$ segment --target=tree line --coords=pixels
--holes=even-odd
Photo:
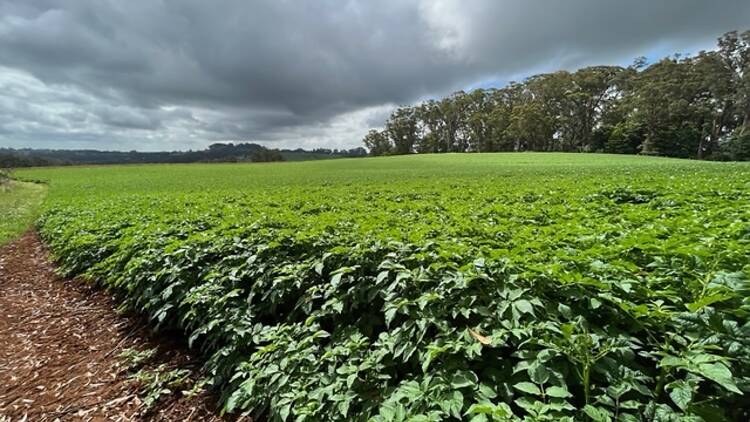
[[[468,92],[461,91],[439,100],[429,100],[417,105],[400,107],[393,112],[381,131],[370,130],[363,141],[371,155],[460,152],[532,151],[604,152],[613,153],[659,155],[686,158],[728,160],[750,160],[750,30],[743,33],[732,31],[719,38],[717,49],[692,56],[674,55],[649,65],[644,58],[636,59],[631,66],[591,66],[573,72],[563,71],[535,75],[519,83],[513,82],[500,89],[479,89]]]
[[[70,150],[0,148],[0,169],[27,167],[90,164],[126,164],[149,163],[183,163],[206,162],[261,162],[310,160],[328,158],[361,157],[366,155],[367,151],[361,147],[349,149],[320,149],[308,150],[270,149],[256,143],[213,143],[208,148],[201,150],[150,152],[128,151]]]

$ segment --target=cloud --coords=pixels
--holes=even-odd
[[[745,29],[750,3],[743,0],[712,2],[697,0],[628,1],[604,0],[494,1],[422,0],[346,1],[232,0],[202,1],[100,0],[60,1],[0,0],[0,145],[43,147],[90,147],[131,149],[179,149],[200,147],[216,140],[233,139],[254,140],[280,146],[358,147],[363,132],[380,125],[395,104],[403,104],[496,80],[506,80],[542,70],[569,68],[595,63],[625,63],[656,48],[668,51],[690,51],[711,46],[716,37],[728,30]]]

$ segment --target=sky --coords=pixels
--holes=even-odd
[[[495,87],[541,72],[600,64],[627,65],[640,55],[654,60],[673,53],[691,53],[714,48],[716,38],[729,30],[750,30],[750,1],[738,0],[301,0],[0,0],[0,147],[155,151],[200,149],[214,142],[257,142],[272,148],[351,148],[360,146],[363,135],[371,128],[380,128],[395,107],[478,87]]]

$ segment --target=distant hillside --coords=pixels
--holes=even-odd
[[[302,149],[290,150],[269,149],[261,145],[250,143],[233,144],[229,143],[214,143],[204,150],[188,151],[155,152],[82,150],[22,149],[0,148],[0,168],[8,168],[62,165],[99,164],[175,163],[212,162],[260,162],[283,161],[298,161],[365,156],[368,152],[363,148],[357,148],[349,150],[316,149],[311,151]]]

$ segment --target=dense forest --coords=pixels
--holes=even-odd
[[[14,168],[59,165],[94,164],[176,163],[209,162],[254,162],[293,161],[364,156],[368,152],[363,148],[354,148],[349,150],[327,149],[306,150],[302,149],[270,149],[254,143],[213,143],[205,150],[160,152],[77,150],[23,149],[0,148],[0,168]]]
[[[717,49],[685,57],[676,55],[651,64],[641,57],[628,67],[612,66],[585,67],[574,72],[562,71],[532,76],[520,83],[512,83],[501,89],[479,89],[469,92],[458,92],[440,100],[430,100],[411,107],[400,107],[393,112],[382,131],[371,130],[363,140],[371,155],[455,152],[532,151],[599,152],[658,155],[687,158],[726,160],[750,160],[750,31],[739,34],[736,30],[720,37]]]

